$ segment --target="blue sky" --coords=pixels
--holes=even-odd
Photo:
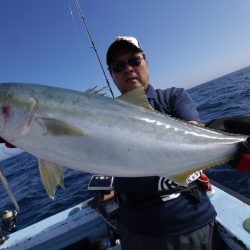
[[[82,9],[97,49],[105,69],[106,69],[105,56],[107,47],[114,38],[119,35],[131,35],[137,37],[148,56],[151,78],[150,82],[157,88],[165,88],[173,86],[188,88],[250,65],[250,34],[249,30],[250,22],[250,0],[157,0],[153,1],[135,0],[79,0]],[[69,88],[83,91],[96,85],[103,87],[106,83],[91,45],[78,13],[74,0],[0,0],[0,82],[21,82],[36,83]],[[112,87],[118,96],[117,91],[108,72],[106,71]]]

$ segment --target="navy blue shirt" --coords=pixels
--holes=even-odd
[[[159,196],[157,199],[151,197],[139,203],[132,203],[122,202],[120,206],[122,214],[122,223],[125,228],[131,232],[146,236],[159,237],[188,234],[204,226],[210,222],[215,218],[216,213],[205,191],[200,189],[198,192],[201,202],[196,201],[193,197],[181,194],[176,198],[166,201]],[[150,84],[146,93],[148,99],[153,108],[158,111],[187,121],[195,120],[199,122],[199,116],[194,103],[188,93],[183,88],[171,88],[164,90],[154,89]],[[173,191],[178,188],[178,184],[163,177],[154,176],[150,177],[128,178],[116,177],[114,183],[115,189],[122,195],[124,194],[128,196],[145,197],[149,194],[156,193],[163,190],[167,191],[171,190]]]

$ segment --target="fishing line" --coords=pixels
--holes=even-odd
[[[80,44],[81,50],[83,54],[84,57],[84,48],[83,44],[84,44],[83,40],[82,40],[78,29],[77,28],[77,27],[74,16],[72,8],[72,5],[71,0],[69,0],[69,5],[70,13],[73,25],[75,32],[77,35],[78,40]]]
[[[68,4],[69,2],[69,5],[70,13],[74,29],[76,34],[81,48],[81,51],[83,55],[84,57],[85,55],[84,53],[85,49],[83,45],[84,43],[80,35],[79,29],[78,29],[75,21],[75,17],[73,13],[72,5],[71,0],[69,0]],[[95,92],[99,92],[107,88],[108,88],[108,86],[104,86],[104,87],[97,91]],[[96,86],[92,89],[97,89],[97,86]],[[88,93],[88,90],[87,91]]]
[[[75,0],[76,5],[78,9],[80,16],[80,17],[82,20],[82,22],[85,28],[91,43],[92,47],[93,48],[95,53],[100,66],[103,74],[105,78],[107,85],[112,96],[114,99],[114,95],[112,90],[108,79],[102,64],[98,53],[93,40],[89,29],[86,22],[81,8],[78,0]]]
[[[106,223],[114,230],[117,231],[117,228],[108,221],[102,214],[98,208],[96,208],[96,210],[101,217],[104,221]]]

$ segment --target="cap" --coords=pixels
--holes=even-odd
[[[143,52],[143,50],[140,44],[136,38],[135,37],[127,36],[118,36],[111,44],[108,49],[107,51],[106,58],[106,62],[108,66],[110,65],[112,57],[116,51],[117,51],[122,48],[127,47],[129,47],[134,48],[138,50],[138,52]]]

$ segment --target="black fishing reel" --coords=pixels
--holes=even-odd
[[[3,231],[4,230],[5,231],[13,232],[15,231],[17,227],[16,228],[17,216],[17,211],[5,210],[2,215],[2,228],[0,228],[0,245],[4,243],[9,237],[6,235],[4,235]],[[3,230],[1,229],[3,228]]]
[[[17,211],[5,210],[2,215],[2,221],[3,229],[10,232],[14,232],[17,228],[16,224],[17,220]]]
[[[6,240],[7,239],[4,235],[1,228],[0,229],[0,245],[4,243]]]

